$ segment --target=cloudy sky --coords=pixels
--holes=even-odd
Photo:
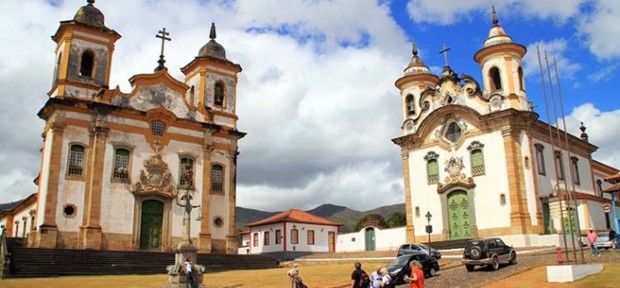
[[[106,25],[124,36],[117,42],[112,69],[111,86],[119,85],[125,92],[130,88],[127,79],[135,74],[149,72],[156,66],[159,44],[154,35],[162,26],[171,31],[173,40],[167,47],[166,64],[173,75],[182,80],[179,68],[189,62],[208,39],[209,26],[214,20],[218,28],[218,40],[227,50],[228,58],[242,65],[238,94],[239,128],[249,134],[241,141],[238,176],[238,206],[278,211],[291,207],[310,208],[327,202],[364,210],[383,205],[403,202],[401,170],[398,147],[389,140],[398,135],[401,118],[398,95],[394,84],[411,57],[410,44],[415,39],[426,63],[436,69],[444,63],[438,51],[445,42],[450,46],[450,64],[456,72],[470,74],[480,81],[481,73],[472,56],[481,46],[490,26],[490,5],[496,4],[501,23],[514,40],[530,48],[525,68],[529,99],[543,112],[535,56],[536,44],[556,57],[560,68],[570,131],[576,134],[579,120],[585,122],[592,142],[600,147],[594,158],[620,168],[619,134],[620,106],[614,83],[620,82],[620,0],[478,0],[456,1],[445,0],[375,1],[369,0],[331,1],[255,0],[225,1],[101,0],[94,4],[106,14]],[[1,26],[0,100],[0,202],[16,200],[36,191],[32,181],[38,172],[42,122],[35,115],[46,99],[52,80],[54,43],[49,37],[58,28],[58,21],[70,19],[85,1],[1,0],[0,5]]]

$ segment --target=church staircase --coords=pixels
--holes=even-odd
[[[26,248],[22,239],[7,238],[8,266],[6,277],[29,277],[52,276],[81,275],[156,274],[165,274],[167,265],[174,264],[174,252],[116,251],[57,249]],[[278,268],[278,261],[273,257],[258,255],[242,255],[198,254],[197,264],[205,265],[207,272],[234,270]]]

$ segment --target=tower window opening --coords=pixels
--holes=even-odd
[[[414,99],[413,95],[410,94],[406,96],[406,103],[407,111],[407,115],[414,115],[415,113],[415,106]]]
[[[489,71],[489,77],[491,81],[491,91],[502,90],[502,86],[501,82],[500,73],[499,69],[496,67],[492,67]]]
[[[223,107],[224,105],[224,84],[220,81],[219,81],[215,83],[214,92],[214,105],[216,106]]]
[[[523,91],[525,91],[525,88],[523,75],[523,71],[522,67],[519,67],[518,69],[518,73],[520,89]]]
[[[79,73],[80,71],[80,76],[88,77],[92,77],[93,75],[94,63],[94,54],[93,52],[89,50],[82,53]]]

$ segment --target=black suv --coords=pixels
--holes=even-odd
[[[517,255],[513,248],[506,245],[500,238],[489,238],[491,239],[477,240],[470,240],[466,243],[464,251],[462,263],[466,266],[467,271],[473,271],[476,265],[483,265],[488,266],[494,270],[500,269],[499,268],[500,263],[515,264],[517,263]]]

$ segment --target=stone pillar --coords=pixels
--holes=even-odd
[[[238,250],[238,243],[236,233],[236,225],[235,221],[236,217],[236,175],[237,157],[239,153],[235,144],[229,152],[231,161],[230,164],[230,182],[228,193],[228,231],[226,239],[226,254],[237,254]]]
[[[87,170],[86,185],[83,209],[84,209],[82,225],[80,228],[79,239],[79,244],[82,249],[101,249],[102,239],[102,232],[100,224],[101,206],[101,198],[103,186],[103,175],[107,135],[109,130],[102,121],[95,121],[90,132],[90,143],[88,158],[86,162]]]
[[[211,186],[211,156],[213,149],[212,136],[211,131],[205,131],[205,143],[203,147],[203,172],[202,183],[201,206],[201,212],[200,219],[201,217],[199,237],[197,245],[200,253],[211,253],[211,235],[209,229],[211,220],[209,216],[209,205]]]
[[[35,246],[39,248],[56,248],[57,244],[57,226],[55,222],[56,218],[58,195],[58,189],[60,173],[60,168],[62,159],[63,137],[66,124],[59,119],[49,124],[48,130],[51,130],[51,138],[46,141],[52,141],[51,148],[50,159],[47,174],[47,189],[44,200],[44,214],[43,221],[35,235]]]
[[[517,234],[522,234],[533,233],[531,223],[527,206],[525,182],[523,176],[522,154],[519,139],[519,131],[515,131],[510,127],[502,131],[507,167],[507,178],[509,186],[509,193],[511,209],[510,217],[511,221],[511,232]]]
[[[406,222],[406,243],[415,243],[415,231],[413,221],[413,217],[412,202],[410,177],[409,164],[409,151],[405,148],[401,148],[401,154],[403,173],[405,200]]]

